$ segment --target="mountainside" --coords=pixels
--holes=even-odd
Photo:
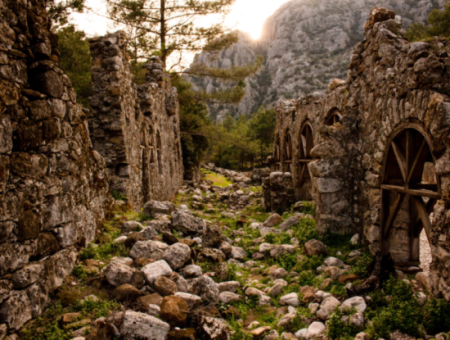
[[[261,39],[254,42],[246,33],[240,33],[240,40],[230,48],[221,52],[218,58],[213,60],[206,54],[198,54],[193,63],[202,63],[218,67],[240,66],[250,63],[259,55],[265,56],[265,63],[259,73],[247,81],[247,95],[239,105],[210,105],[211,118],[220,120],[228,114],[238,116],[254,112],[262,105],[271,106],[279,100],[294,98],[319,90],[325,90],[330,80],[334,78],[346,78],[350,56],[354,46],[363,39],[364,25],[372,8],[376,6],[386,7],[393,10],[402,17],[404,28],[415,22],[425,22],[430,10],[444,6],[445,0],[292,0],[282,6],[266,21]],[[193,78],[194,87],[211,90],[226,86],[213,79],[207,78]]]

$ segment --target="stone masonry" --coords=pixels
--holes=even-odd
[[[17,330],[32,318],[40,316],[48,301],[48,294],[63,283],[66,276],[70,275],[76,263],[78,247],[83,247],[94,240],[98,223],[104,219],[104,208],[109,204],[108,181],[103,157],[93,149],[90,141],[87,118],[80,106],[76,104],[76,95],[69,79],[58,66],[58,37],[50,31],[50,22],[46,13],[46,2],[42,0],[16,1],[0,1],[0,324],[6,324],[10,330]]]
[[[178,111],[178,99],[176,89],[171,87],[170,81],[164,74],[161,63],[157,57],[145,66],[147,70],[146,83],[140,86],[133,84],[126,48],[127,37],[124,32],[118,32],[104,37],[91,40],[93,91],[91,102],[93,110],[90,120],[91,135],[94,147],[105,159],[110,181],[111,189],[125,194],[135,209],[139,209],[150,199],[167,200],[175,196],[183,181],[183,174]]]
[[[388,9],[374,8],[365,27],[365,39],[357,45],[351,57],[349,78],[345,81],[336,79],[330,83],[327,93],[314,93],[299,99],[281,102],[277,109],[277,134],[272,161],[272,171],[284,171],[292,174],[297,199],[313,199],[317,204],[316,220],[318,230],[345,234],[359,232],[373,252],[390,253],[398,266],[418,265],[419,235],[423,225],[428,235],[432,255],[431,274],[434,294],[450,299],[450,199],[450,138],[450,43],[437,39],[430,43],[419,42],[411,43],[405,39],[400,17]],[[307,164],[306,173],[301,176],[303,164]]]

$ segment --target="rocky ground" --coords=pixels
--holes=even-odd
[[[359,339],[448,339],[442,332],[450,331],[450,303],[428,296],[428,276],[418,268],[396,271],[384,284],[382,288],[359,295],[352,293],[365,284],[372,270],[372,259],[360,242],[359,235],[319,235],[315,228],[313,203],[300,202],[281,215],[262,211],[262,190],[260,186],[252,186],[252,180],[243,174],[211,167],[203,173],[206,180],[199,184],[183,187],[173,202],[148,202],[141,213],[130,211],[126,202],[118,201],[109,221],[105,222],[96,242],[79,253],[79,263],[62,288],[55,292],[53,302],[41,319],[31,321],[17,334],[6,336],[10,340],[16,339],[137,340],[191,339],[221,340],[232,339]],[[0,329],[0,340],[5,336],[6,329],[3,325]]]

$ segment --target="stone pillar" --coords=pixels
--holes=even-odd
[[[274,212],[282,213],[289,210],[292,205],[296,203],[293,185],[292,175],[289,173],[276,172],[272,172],[269,176],[263,179],[264,201],[265,206],[267,210]]]

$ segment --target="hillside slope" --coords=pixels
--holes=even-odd
[[[221,119],[228,114],[238,116],[254,112],[262,105],[270,106],[280,99],[290,99],[319,90],[324,90],[332,78],[346,78],[350,56],[354,46],[363,38],[364,25],[372,8],[376,6],[386,7],[395,10],[402,18],[405,28],[414,22],[425,22],[431,9],[442,7],[446,0],[292,0],[282,6],[266,21],[261,39],[255,42],[246,34],[240,32],[240,41],[221,53],[217,59],[213,60],[206,54],[198,54],[193,63],[203,63],[218,67],[238,66],[248,64],[259,55],[265,56],[265,64],[258,74],[247,81],[247,95],[239,105],[210,105],[211,119]],[[208,78],[200,79],[192,79],[197,88],[212,90],[225,86],[213,79]]]

